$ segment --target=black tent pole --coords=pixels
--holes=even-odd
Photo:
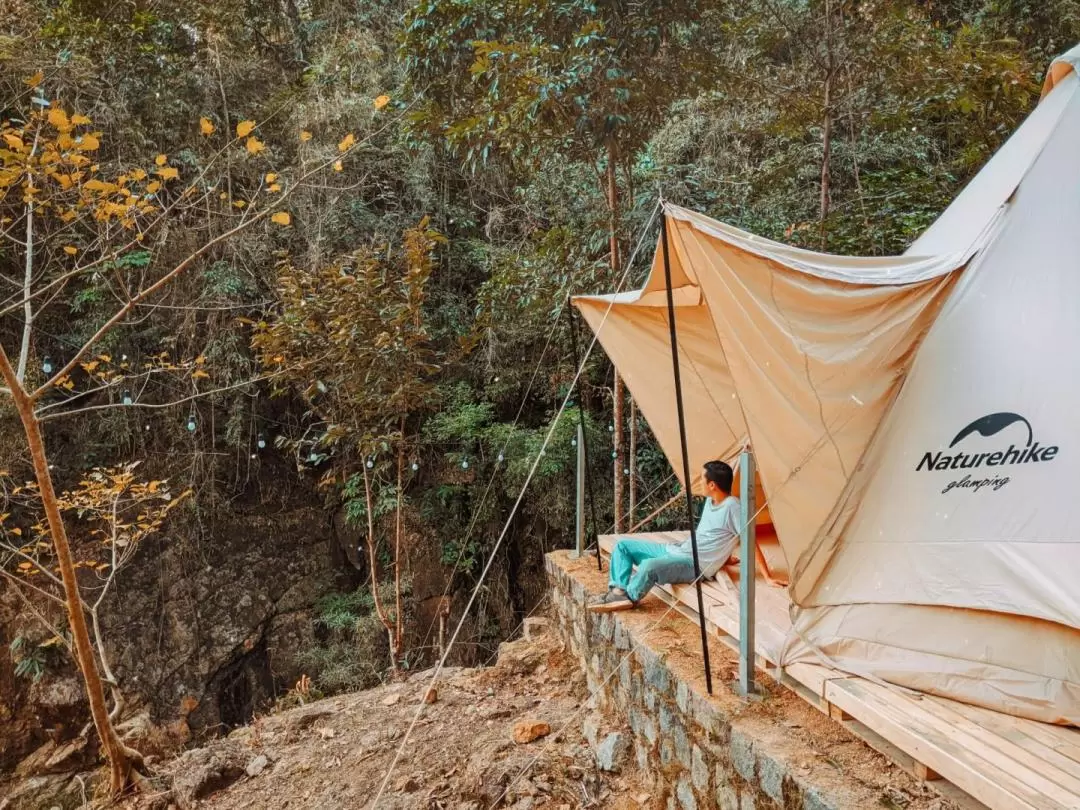
[[[585,461],[585,475],[591,514],[593,542],[596,546],[598,565],[598,570],[603,571],[598,534],[598,526],[591,468],[589,462],[587,433],[584,416],[584,385],[582,380],[584,372],[580,365],[577,334],[577,326],[570,298],[568,295],[566,305],[566,310],[568,315],[575,372],[578,378],[578,386],[579,390],[578,405],[579,422],[582,434],[582,449]]]
[[[700,567],[695,527],[685,421],[681,383],[673,293],[669,254],[669,243],[666,213],[662,212],[661,226],[662,240],[662,250],[667,296],[667,303],[676,400],[681,447],[684,489],[686,494],[686,508],[689,525],[703,656],[707,690],[710,695],[713,693],[711,669],[706,630]]]

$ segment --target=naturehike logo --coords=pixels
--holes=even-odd
[[[1058,446],[1043,446],[1034,439],[1033,429],[1027,419],[1017,413],[1001,412],[984,416],[972,422],[957,433],[949,445],[949,450],[954,448],[974,433],[989,439],[1012,425],[1021,424],[1026,428],[1026,444],[1021,446],[1010,444],[1007,449],[982,449],[972,440],[965,444],[967,450],[925,452],[916,468],[917,471],[972,470],[981,468],[1002,467],[1050,461],[1055,458],[1059,450]],[[969,473],[962,478],[949,482],[942,491],[943,495],[955,489],[972,489],[977,492],[986,486],[997,492],[1012,480],[1006,475],[998,475],[995,469],[988,478],[977,478]]]

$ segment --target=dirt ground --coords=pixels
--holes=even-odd
[[[418,673],[406,682],[316,702],[262,718],[224,738],[158,766],[159,794],[149,791],[128,805],[128,810],[246,810],[343,810],[370,806],[386,782],[378,804],[380,810],[513,808],[520,810],[607,808],[614,810],[660,810],[659,796],[628,766],[621,775],[600,771],[582,728],[591,717],[584,679],[576,663],[550,629],[537,638],[502,645],[497,665],[491,668],[445,670],[439,678],[434,703],[423,702],[432,673]],[[734,655],[718,645],[713,656],[718,699],[733,715],[753,724],[755,736],[770,738],[792,754],[794,768],[813,782],[851,792],[852,805],[900,810],[953,810],[949,803],[786,690],[773,684],[764,700],[746,705],[726,685],[734,675]],[[696,627],[674,614],[655,622],[666,608],[651,604],[629,620],[651,622],[657,634],[648,641],[665,645],[668,664],[687,680],[702,679]],[[515,739],[515,733],[541,734],[534,740]]]
[[[520,641],[503,645],[497,665],[488,669],[443,671],[434,704],[422,703],[432,673],[418,673],[407,682],[318,702],[261,719],[202,749],[187,752],[162,768],[161,786],[173,780],[173,795],[145,796],[129,807],[197,807],[207,810],[349,809],[370,806],[389,770],[391,774],[379,803],[380,809],[513,807],[519,810],[566,809],[601,807],[628,810],[650,806],[650,796],[634,777],[600,772],[582,731],[587,695],[582,676],[556,639],[548,635],[532,642]],[[515,730],[543,731],[544,723],[551,731],[530,742],[514,742]],[[407,741],[404,736],[422,705],[423,711]],[[402,757],[390,771],[398,750]]]

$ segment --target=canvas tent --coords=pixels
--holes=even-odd
[[[665,205],[691,470],[713,457],[732,459],[747,441],[753,448],[769,515],[788,565],[795,633],[785,660],[819,657],[844,670],[1054,724],[1080,724],[1080,423],[1080,86],[1080,46],[1053,63],[1038,107],[937,221],[902,256],[865,258],[832,256],[784,246],[675,206]],[[632,293],[576,298],[575,303],[620,371],[677,474],[683,469],[674,399],[662,250],[657,250],[645,288]]]

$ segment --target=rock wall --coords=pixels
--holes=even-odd
[[[837,778],[836,772],[811,762],[814,752],[792,740],[787,728],[758,715],[734,694],[724,678],[731,675],[732,656],[717,644],[711,651],[715,670],[715,697],[706,693],[695,626],[677,614],[661,621],[662,607],[614,614],[593,614],[584,609],[589,592],[602,592],[606,579],[596,571],[595,558],[572,561],[564,551],[548,554],[545,564],[552,592],[553,614],[561,635],[583,668],[594,704],[612,720],[625,725],[637,767],[650,777],[669,810],[782,808],[786,810],[860,810],[878,805],[879,795],[854,778]],[[604,740],[611,748],[620,744],[616,735]]]

